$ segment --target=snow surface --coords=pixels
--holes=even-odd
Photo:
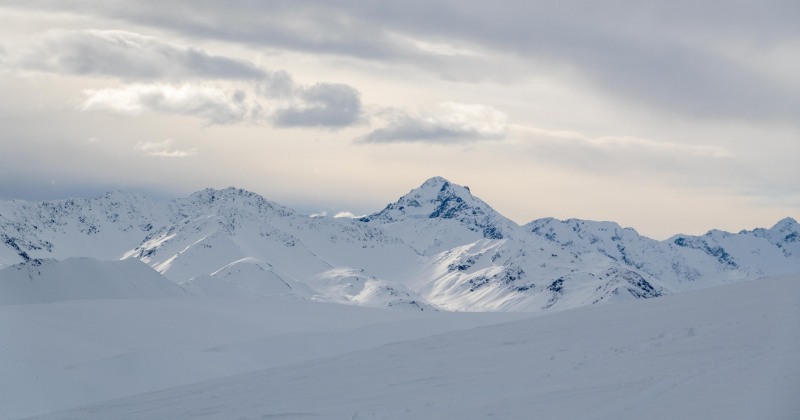
[[[255,308],[235,305],[201,309],[185,300],[156,332],[148,330],[169,310],[161,301],[148,301],[145,306],[126,305],[120,308],[95,304],[32,305],[0,308],[2,324],[36,332],[31,339],[67,343],[66,354],[45,347],[25,360],[84,358],[70,369],[84,370],[86,383],[97,392],[110,382],[134,390],[129,378],[110,375],[116,362],[117,373],[147,366],[138,376],[156,375],[156,383],[192,361],[202,364],[202,357],[241,362],[246,356],[282,355],[286,358],[266,369],[52,413],[41,418],[153,419],[212,418],[362,419],[383,418],[436,419],[532,418],[541,419],[800,419],[800,276],[788,276],[711,288],[648,300],[581,308],[548,315],[430,335],[437,327],[465,316],[488,323],[485,314],[384,311],[369,312],[381,321],[359,318],[368,309],[307,303],[259,309],[282,315],[279,321],[268,316],[255,323],[249,313]],[[163,333],[162,351],[189,339],[199,349],[213,341],[232,342],[253,329],[285,331],[286,335],[233,347],[214,347],[186,358],[179,354],[158,363],[148,361],[148,350]],[[72,372],[41,361],[23,370],[42,375],[39,383],[29,380],[23,385],[49,389],[56,396],[56,382]],[[32,400],[32,390],[19,390],[23,377],[12,377],[0,395],[7,400],[1,406],[21,408],[18,399]],[[88,319],[113,338],[86,347],[74,329]],[[177,329],[210,327],[213,334],[196,336]],[[130,349],[115,358],[101,358],[114,345]],[[275,348],[296,348],[302,355],[275,352]],[[364,330],[343,331],[361,322],[372,324]],[[115,315],[97,322],[96,311]],[[125,321],[133,312],[145,322]],[[6,351],[3,360],[17,372]],[[132,335],[121,332],[120,327],[132,328]],[[335,308],[337,318],[325,317]],[[11,349],[20,345],[12,340]]]
[[[54,259],[33,260],[0,269],[0,305],[17,304],[45,303],[69,300],[96,299],[118,299],[169,298],[189,296],[189,293],[140,261],[133,259],[117,261],[100,261],[89,258],[70,258],[60,261]]]
[[[429,311],[399,311],[308,301],[286,296],[268,296],[255,299],[251,297],[221,298],[139,299],[66,301],[44,304],[0,305],[0,419],[21,418],[72,407],[262,369],[289,365],[441,333],[522,318],[531,315],[508,313],[456,313]],[[82,418],[69,415],[59,414],[55,417]]]

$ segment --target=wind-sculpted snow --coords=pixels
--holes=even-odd
[[[35,259],[4,268],[0,272],[0,304],[12,305],[56,302],[70,300],[103,299],[146,299],[184,297],[190,295],[186,291],[138,260],[100,261],[89,258],[69,258],[62,261],[51,259]]]
[[[262,296],[275,294],[356,305],[466,311],[522,311],[559,310],[598,303],[653,297],[767,276],[800,272],[800,241],[797,221],[788,217],[771,228],[733,233],[713,231],[701,236],[677,235],[665,241],[656,241],[612,222],[540,219],[521,227],[494,210],[468,189],[436,176],[374,214],[357,219],[306,216],[241,188],[205,189],[186,197],[160,203],[139,195],[116,192],[91,200],[78,199],[36,203],[13,201],[0,203],[0,267],[40,258],[90,257],[104,260],[138,258],[169,279],[202,296]]]
[[[683,419],[763,419],[792,420],[800,418],[800,323],[800,278],[793,276],[725,286],[648,301],[589,307],[555,314],[433,335],[294,364],[108,401],[42,416],[46,418],[125,419],[155,418],[176,419],[260,418],[391,419]]]

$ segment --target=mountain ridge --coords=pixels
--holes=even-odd
[[[113,191],[94,199],[69,199],[46,202],[0,201],[0,267],[40,258],[90,257],[105,260],[137,258],[174,282],[199,288],[201,294],[228,293],[251,295],[286,292],[281,284],[295,284],[298,298],[372,306],[457,310],[557,310],[609,301],[646,298],[767,276],[800,272],[800,236],[797,221],[789,216],[768,227],[731,233],[712,229],[700,236],[678,234],[660,242],[613,222],[543,218],[519,225],[502,215],[465,187],[434,176],[379,211],[357,219],[307,216],[242,188],[204,189],[182,198],[160,203],[140,194]]]

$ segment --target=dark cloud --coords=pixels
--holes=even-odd
[[[265,77],[266,73],[251,63],[227,57],[211,55],[204,50],[170,44],[151,37],[131,32],[112,30],[85,30],[81,31],[50,31],[37,40],[23,55],[18,61],[18,65],[28,69],[58,73],[95,76],[107,76],[139,80],[168,79],[180,79],[196,77],[222,79],[259,79]]]
[[[301,100],[301,103],[277,110],[273,116],[274,125],[281,127],[328,127],[335,128],[349,126],[358,123],[362,114],[360,95],[356,89],[346,84],[319,83],[307,88],[295,88],[297,97]]]
[[[795,45],[800,37],[800,2],[789,0],[749,2],[716,0],[699,2],[686,0],[625,2],[500,0],[492,2],[455,0],[320,1],[269,1],[241,0],[221,3],[209,0],[158,3],[157,8],[146,2],[60,0],[26,2],[25,7],[42,7],[86,14],[97,14],[210,39],[219,39],[302,51],[381,60],[397,60],[438,72],[456,80],[481,80],[474,70],[485,66],[464,66],[465,76],[447,61],[464,59],[453,53],[464,43],[495,54],[504,54],[524,58],[516,74],[534,74],[566,68],[596,88],[638,104],[685,115],[720,118],[780,119],[794,123],[800,111],[800,89],[796,83],[781,82],[770,76],[776,63],[760,63],[757,52],[783,45]],[[507,67],[486,65],[485,75],[507,72]],[[444,48],[426,48],[414,39]],[[791,53],[782,59],[793,60]]]
[[[506,116],[501,112],[491,107],[478,104],[465,104],[449,102],[441,104],[437,112],[422,114],[402,111],[393,113],[389,119],[389,123],[383,127],[374,130],[356,141],[363,143],[388,143],[417,142],[451,144],[483,140],[494,140],[503,138],[506,134]]]

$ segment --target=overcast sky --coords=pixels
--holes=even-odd
[[[464,186],[519,224],[543,217],[613,220],[659,240],[675,233],[702,233],[714,227],[732,231],[772,226],[780,217],[800,217],[800,8],[799,1],[473,1],[469,0],[335,1],[0,1],[0,199],[46,199],[95,195],[111,189],[145,192],[160,197],[178,197],[206,187],[238,186],[304,212],[365,214],[376,211],[436,174]]]

